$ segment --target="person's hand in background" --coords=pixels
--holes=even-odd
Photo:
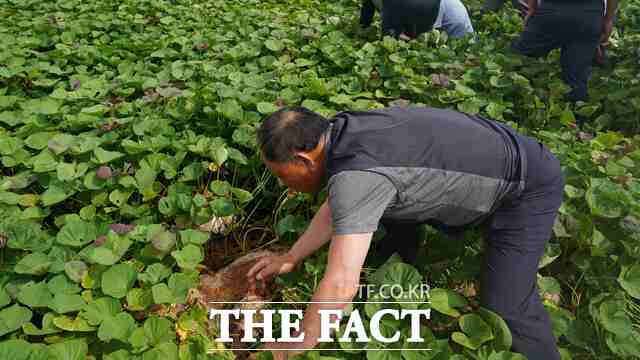
[[[605,17],[603,21],[603,27],[600,42],[603,45],[608,44],[609,39],[613,31],[614,23],[613,18]]]

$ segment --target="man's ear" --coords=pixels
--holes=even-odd
[[[311,153],[303,152],[297,152],[295,155],[295,160],[303,164],[305,167],[310,168],[314,162],[314,158]]]

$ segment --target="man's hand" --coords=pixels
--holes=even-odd
[[[607,44],[613,30],[614,24],[613,18],[609,18],[605,17],[603,23],[603,27],[600,42],[600,44]]]
[[[247,275],[249,282],[254,284],[257,279],[258,281],[266,280],[273,276],[279,275],[291,272],[296,266],[298,261],[290,254],[283,254],[285,255],[273,256],[267,256],[260,259],[249,271]]]
[[[524,22],[525,27],[531,17],[535,14],[538,6],[538,0],[528,0],[527,2],[526,15],[524,21]]]

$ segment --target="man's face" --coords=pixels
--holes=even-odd
[[[324,164],[322,159],[316,159],[296,156],[296,160],[285,163],[275,163],[264,159],[265,164],[275,176],[279,178],[282,183],[291,189],[298,192],[313,193],[319,192],[322,188],[324,172]]]

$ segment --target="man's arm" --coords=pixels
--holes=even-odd
[[[347,307],[357,293],[362,268],[371,243],[372,233],[364,234],[340,235],[333,238],[329,252],[328,265],[324,276],[312,298],[312,302],[307,309],[303,323],[303,329],[305,333],[305,348],[311,348],[315,346],[320,335],[320,323],[319,310],[326,310],[330,309],[343,310]],[[334,302],[319,304],[315,302]]]
[[[328,200],[325,200],[312,220],[308,228],[288,252],[298,263],[303,260],[325,244],[331,239],[332,230],[331,212],[329,207]]]
[[[329,250],[328,265],[323,278],[315,292],[305,313],[302,328],[305,340],[301,343],[278,343],[267,347],[276,352],[276,359],[287,358],[282,352],[278,352],[278,349],[311,349],[317,345],[321,333],[320,310],[345,310],[357,292],[362,268],[372,239],[372,232],[363,234],[339,235],[333,237]]]
[[[372,0],[363,0],[362,3],[360,18],[360,24],[365,28],[370,26],[373,20],[373,17],[375,13],[375,6]]]

